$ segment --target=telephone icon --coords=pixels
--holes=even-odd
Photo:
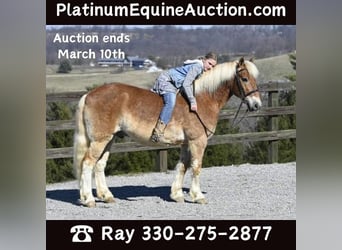
[[[93,233],[94,232],[93,228],[87,225],[75,225],[77,226],[73,226],[70,230],[70,233],[74,233],[72,240],[72,242],[90,242],[92,241],[91,237],[89,233]]]

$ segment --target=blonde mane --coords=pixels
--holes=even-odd
[[[235,76],[236,66],[238,64],[238,60],[233,62],[228,62],[216,65],[213,69],[203,73],[201,77],[194,81],[195,89],[195,94],[201,93],[205,91],[211,93],[215,92],[218,87],[225,82],[232,79]],[[259,73],[259,72],[255,64],[249,61],[245,60],[244,62],[249,73],[251,75],[256,79]]]

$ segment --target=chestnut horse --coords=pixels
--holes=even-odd
[[[148,90],[120,83],[112,83],[98,87],[81,97],[76,114],[76,127],[74,141],[74,168],[78,178],[80,187],[80,203],[86,206],[95,207],[95,201],[92,191],[92,178],[94,172],[97,197],[105,202],[114,202],[114,197],[107,186],[104,172],[109,155],[110,145],[116,133],[123,132],[142,144],[159,145],[149,141],[152,131],[157,121],[163,104],[160,96]],[[202,164],[202,159],[208,140],[214,132],[218,121],[219,112],[233,94],[239,97],[247,104],[248,110],[255,111],[261,107],[261,101],[256,82],[258,71],[257,67],[250,61],[242,59],[236,61],[219,64],[211,70],[204,73],[194,83],[198,109],[197,113],[191,112],[188,103],[181,95],[177,96],[176,105],[173,112],[172,118],[165,131],[165,137],[169,139],[170,144],[181,144],[181,150],[180,159],[176,166],[177,171],[175,180],[172,184],[170,197],[175,201],[180,202],[184,201],[184,195],[182,189],[183,179],[187,169],[192,167],[192,179],[190,194],[194,202],[206,204],[206,200],[200,188],[200,175]]]

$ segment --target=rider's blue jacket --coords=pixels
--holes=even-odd
[[[170,69],[167,71],[162,73],[156,80],[155,84],[151,90],[156,93],[162,95],[167,92],[170,93],[178,93],[179,89],[183,88],[183,90],[186,94],[190,103],[193,105],[196,105],[196,100],[193,94],[193,90],[192,85],[194,80],[200,76],[203,72],[204,68],[203,61],[199,59],[185,61],[182,66]]]

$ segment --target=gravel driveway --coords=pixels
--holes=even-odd
[[[201,175],[201,188],[208,201],[207,205],[193,204],[188,193],[190,185],[190,171],[185,175],[184,188],[186,203],[175,203],[169,199],[170,188],[175,176],[175,171],[169,171],[165,173],[149,173],[130,175],[111,176],[107,177],[107,183],[116,199],[116,203],[110,204],[97,202],[97,208],[88,208],[78,205],[76,201],[79,197],[77,181],[52,184],[46,186],[46,220],[53,220],[165,220],[241,220],[268,219],[289,220],[296,219],[296,163],[257,165],[247,164],[235,166],[228,166],[204,168]]]

